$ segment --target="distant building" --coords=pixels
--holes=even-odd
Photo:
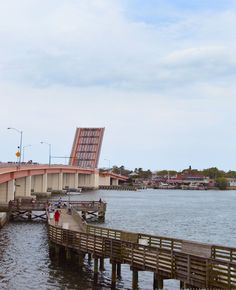
[[[227,178],[227,180],[230,188],[231,187],[236,187],[236,178]]]
[[[83,168],[91,168],[93,169],[98,167],[99,158],[101,149],[104,132],[105,128],[77,128],[76,131],[74,140],[70,157],[69,165],[76,166]]]

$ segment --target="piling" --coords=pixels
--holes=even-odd
[[[112,277],[111,288],[114,289],[116,288],[116,263],[114,262],[112,262]]]
[[[137,290],[138,288],[138,270],[134,268],[132,270],[132,290]]]
[[[96,286],[98,279],[98,259],[96,256],[94,259],[94,283]]]

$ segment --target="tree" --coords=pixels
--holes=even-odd
[[[221,170],[217,170],[219,169],[217,167],[213,167],[211,168],[205,169],[202,171],[204,176],[206,176],[212,179],[216,179],[220,177],[225,177],[225,172]]]
[[[221,190],[225,190],[227,188],[228,184],[228,182],[226,178],[222,177],[218,177],[216,180],[216,186]]]
[[[227,178],[236,178],[236,171],[231,171],[231,170],[227,172],[226,175]]]

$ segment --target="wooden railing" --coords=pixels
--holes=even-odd
[[[8,210],[35,210],[42,211],[46,210],[47,206],[48,206],[46,202],[42,201],[32,201],[29,199],[26,201],[22,201],[22,202],[19,200],[10,201],[8,204]]]
[[[94,211],[92,210],[101,211],[106,211],[106,202],[100,201],[102,202],[96,201],[70,201],[70,202],[67,200],[62,199],[64,200],[60,200],[60,202],[63,206],[63,204],[68,204],[68,201],[76,210],[83,211]],[[50,203],[54,204],[58,204],[58,200],[54,200],[52,199],[51,198]],[[47,202],[46,200],[45,202]]]
[[[236,288],[236,263],[227,261],[217,258],[208,258],[181,252],[180,248],[174,251],[172,246],[159,248],[158,246],[142,245],[134,242],[122,240],[122,231],[117,231],[109,229],[106,232],[104,228],[95,230],[95,227],[88,226],[87,233],[83,233],[64,229],[49,225],[49,236],[50,240],[57,244],[76,249],[85,253],[91,253],[99,257],[106,257],[142,270],[157,272],[164,277],[178,279],[196,287],[207,288],[216,287],[226,289],[231,289]],[[170,245],[175,245],[174,240]]]

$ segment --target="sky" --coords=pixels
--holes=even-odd
[[[42,163],[48,162],[48,144],[40,144],[41,141],[52,144],[52,156],[69,157],[76,127],[105,127],[105,132],[99,166],[106,167],[110,164],[133,169],[137,167],[154,170],[169,169],[180,170],[189,167],[201,169],[216,166],[224,170],[236,170],[236,120],[235,116],[236,108],[236,1],[232,0],[84,0],[43,0],[39,1],[27,0],[0,0],[0,136],[1,140],[0,161],[16,161],[15,153],[19,144],[20,134],[16,131],[6,129],[11,126],[23,132],[24,159]],[[67,158],[53,158],[52,162],[65,164]]]

